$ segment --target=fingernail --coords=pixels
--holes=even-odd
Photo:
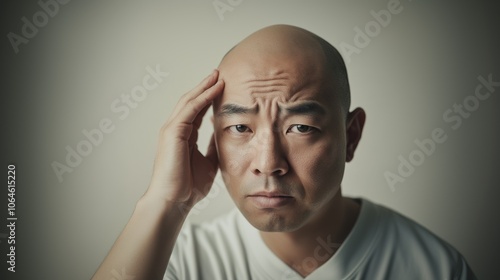
[[[213,76],[215,71],[216,70],[212,70],[212,72],[206,77],[207,79]]]

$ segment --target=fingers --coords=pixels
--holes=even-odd
[[[193,122],[194,127],[197,129],[199,129],[200,128],[202,123],[203,117],[211,106],[211,104],[205,106],[199,113]]]
[[[196,95],[183,106],[173,120],[180,123],[193,124],[196,118],[202,118],[208,109],[212,102],[216,97],[222,93],[224,87],[224,83],[222,80],[218,80],[213,86],[207,89],[201,93]],[[201,123],[201,120],[198,121]]]
[[[194,98],[195,98],[211,87],[216,83],[218,76],[218,70],[213,70],[211,74],[209,75],[203,80],[193,89],[182,96],[179,101],[175,107],[173,112],[168,121],[166,122],[168,122],[172,119],[179,114],[179,113],[186,105],[189,102]]]
[[[192,95],[198,95],[206,90],[212,86],[216,83],[219,75],[218,69],[214,69],[203,81],[199,83],[196,87],[186,94],[188,98]]]

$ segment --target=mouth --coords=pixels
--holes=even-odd
[[[283,207],[290,204],[295,200],[294,197],[283,193],[275,192],[258,192],[247,196],[248,199],[253,203],[256,208],[263,209],[278,208]]]

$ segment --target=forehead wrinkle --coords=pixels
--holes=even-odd
[[[252,96],[257,95],[271,93],[287,93],[290,89],[290,80],[288,75],[280,75],[278,76],[274,76],[266,78],[255,78],[244,81],[242,85],[248,92],[248,94]]]
[[[267,82],[271,82],[278,80],[289,80],[291,76],[284,71],[282,70],[279,71],[275,71],[270,73],[264,74],[262,74],[252,73],[253,78],[250,78],[243,81],[243,83],[262,82],[266,83]]]
[[[255,98],[252,107],[241,106],[243,113],[248,113],[259,114],[260,112],[265,113],[266,111],[273,116],[284,116],[286,117],[292,115],[315,116],[323,116],[327,114],[327,109],[323,106],[321,102],[313,99],[306,99],[297,101],[283,100],[279,96],[275,96],[271,98]],[[229,106],[233,106],[230,103]]]

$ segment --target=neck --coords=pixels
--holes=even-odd
[[[342,197],[340,191],[325,208],[316,214],[308,223],[297,230],[292,232],[260,232],[262,239],[272,252],[289,266],[299,273],[303,277],[307,276],[333,256],[350,232],[355,223],[357,217],[359,213],[359,205],[351,199]]]

